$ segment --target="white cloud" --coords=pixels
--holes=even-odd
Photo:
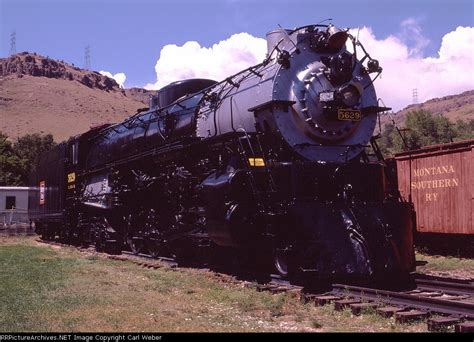
[[[363,27],[359,33],[359,39],[371,56],[379,61],[383,69],[381,77],[374,82],[378,97],[382,98],[387,106],[391,107],[395,110],[401,109],[412,103],[412,90],[417,88],[419,103],[430,99],[458,93],[467,90],[474,89],[474,55],[473,51],[474,41],[474,27],[459,27],[454,31],[447,33],[443,38],[437,57],[423,58],[421,53],[426,44],[426,40],[423,40],[420,30],[418,37],[413,40],[414,46],[410,47],[408,42],[401,40],[402,36],[398,37],[391,35],[384,39],[377,39],[371,28]],[[351,32],[356,35],[358,31]]]
[[[412,89],[418,89],[418,98],[420,102],[433,98],[459,93],[466,90],[474,89],[474,27],[460,27],[444,36],[437,57],[423,58],[423,51],[430,41],[423,35],[421,27],[415,19],[409,18],[401,23],[399,32],[382,39],[377,38],[370,27],[361,28],[358,36],[371,56],[379,61],[384,70],[375,83],[377,95],[383,99],[386,105],[396,110],[402,109],[412,102]],[[190,41],[181,46],[172,44],[163,47],[155,66],[157,82],[145,85],[145,89],[158,89],[174,81],[195,77],[221,80],[264,59],[266,51],[266,41],[246,33],[239,33],[208,48],[201,46],[198,42]],[[357,35],[357,30],[351,30],[352,34]]]
[[[428,45],[430,41],[423,35],[421,27],[416,19],[412,18],[407,18],[400,24],[401,30],[400,34],[398,35],[403,42],[410,46],[409,51],[408,50],[410,56],[421,56],[424,48]]]
[[[181,46],[173,44],[167,45],[162,48],[159,59],[157,61],[155,67],[157,78],[157,82],[153,84],[146,84],[145,89],[158,89],[172,82],[189,78],[207,78],[219,81],[248,67],[264,60],[266,52],[266,40],[261,38],[257,38],[247,33],[239,33],[233,35],[229,38],[218,43],[209,48],[201,46],[198,42],[190,41]]]
[[[106,76],[115,80],[121,88],[124,88],[124,84],[126,79],[126,75],[123,73],[117,73],[113,75],[112,73],[105,71],[99,71],[100,74]]]

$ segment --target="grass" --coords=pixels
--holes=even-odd
[[[72,294],[58,300],[56,295],[59,289],[63,287],[69,269],[82,261],[69,258],[56,258],[54,252],[48,249],[34,248],[18,245],[0,247],[0,266],[2,270],[0,277],[0,296],[2,300],[0,304],[0,330],[29,331],[40,329],[46,331],[48,327],[40,322],[31,322],[30,318],[40,313],[52,314],[62,306],[71,307],[80,305],[80,298]]]
[[[57,331],[89,332],[98,331],[122,331],[133,332],[160,331],[224,332],[239,331],[335,331],[360,332],[425,331],[427,324],[398,325],[391,319],[383,319],[372,312],[361,316],[353,316],[349,310],[337,312],[329,305],[322,307],[301,303],[294,293],[272,294],[268,292],[260,292],[242,285],[219,282],[211,274],[193,269],[146,269],[130,262],[113,260],[82,252],[71,247],[53,247],[37,243],[33,238],[0,238],[0,265],[2,269],[0,276],[0,332]]]
[[[423,263],[424,265],[417,266],[417,272],[436,275],[470,279],[474,279],[474,259],[462,258],[458,258],[450,256],[444,256],[430,255],[418,252],[416,254],[416,260]]]

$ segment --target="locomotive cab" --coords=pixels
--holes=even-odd
[[[218,82],[213,80],[207,79],[189,79],[187,80],[177,81],[170,84],[160,89],[156,95],[152,96],[150,108],[161,108],[166,107],[182,97],[196,93],[217,83]]]

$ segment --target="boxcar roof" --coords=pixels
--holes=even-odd
[[[472,148],[474,145],[474,139],[469,139],[461,141],[450,143],[427,146],[423,147],[419,149],[415,150],[406,151],[395,154],[395,159],[401,159],[409,157],[422,157],[425,155],[441,154],[446,153],[450,153]]]

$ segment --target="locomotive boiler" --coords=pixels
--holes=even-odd
[[[181,262],[192,261],[203,255],[220,262],[234,258],[247,261],[240,267],[262,267],[286,277],[332,278],[337,277],[372,277],[404,274],[414,269],[412,238],[414,215],[412,204],[402,200],[398,193],[394,169],[383,160],[373,137],[378,114],[389,109],[379,106],[373,82],[382,70],[379,64],[349,32],[330,25],[310,25],[291,30],[279,29],[267,34],[268,53],[265,60],[219,82],[203,79],[180,80],[162,88],[150,101],[150,107],[117,124],[98,127],[70,139],[42,157],[32,181],[39,189],[30,206],[36,206],[35,222],[37,231],[46,239],[58,238],[72,243],[95,244],[97,249],[117,252],[124,249],[154,255],[173,255]]]

